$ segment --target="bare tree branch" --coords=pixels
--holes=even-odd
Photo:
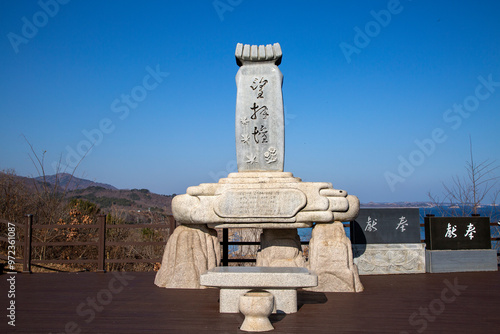
[[[470,160],[466,162],[465,166],[466,172],[466,177],[453,176],[450,185],[443,183],[444,194],[444,198],[442,202],[439,201],[439,198],[429,193],[428,196],[433,203],[442,209],[444,202],[448,201],[451,206],[458,206],[462,216],[468,216],[471,214],[477,214],[482,203],[486,200],[487,196],[493,192],[493,204],[499,195],[499,190],[494,190],[498,184],[499,176],[494,175],[494,172],[500,168],[495,161],[486,160],[476,164],[474,159],[472,141],[469,135],[469,146]]]

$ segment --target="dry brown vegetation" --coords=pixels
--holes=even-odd
[[[0,172],[0,237],[7,237],[7,222],[16,223],[16,258],[20,259],[23,253],[24,231],[22,227],[27,221],[26,214],[34,214],[34,225],[60,225],[65,228],[33,229],[32,236],[33,243],[41,242],[76,243],[98,241],[98,228],[77,229],[76,225],[96,225],[98,215],[105,214],[108,225],[143,223],[166,223],[170,212],[171,197],[154,194],[145,189],[128,191],[110,190],[99,187],[88,189],[69,191],[57,182],[51,183],[17,176],[13,170]],[[64,260],[97,259],[97,247],[85,245],[69,246],[55,245],[57,246],[32,246],[32,260]],[[108,228],[106,234],[107,242],[124,242],[157,241],[164,242],[168,239],[169,231],[165,229],[142,228],[136,229]],[[106,246],[106,258],[111,259],[153,259],[162,258],[163,246],[126,245],[128,246]],[[32,267],[32,271],[44,271],[49,269],[63,271],[97,270],[97,263],[85,264],[46,264]],[[155,263],[108,263],[106,270],[154,270]],[[1,254],[5,256],[7,247],[6,240],[1,240]],[[100,205],[90,200],[91,196],[108,205]],[[74,224],[76,228],[66,228]],[[123,201],[128,197],[129,201]]]

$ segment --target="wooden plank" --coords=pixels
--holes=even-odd
[[[109,229],[123,228],[127,229],[148,228],[154,228],[167,229],[170,227],[168,223],[163,224],[159,223],[153,224],[143,223],[141,224],[125,224],[107,225],[108,230]],[[35,229],[41,229],[62,228],[96,228],[100,227],[96,224],[34,224],[33,227]],[[24,227],[26,224],[14,223],[19,227]]]
[[[98,260],[94,259],[54,259],[52,260],[32,260],[31,262],[34,264],[74,264],[93,263],[97,263]],[[162,260],[161,258],[157,258],[149,259],[150,258],[142,259],[136,259],[125,258],[121,259],[106,259],[104,263],[150,263],[161,262]],[[254,260],[250,261],[256,262]]]
[[[32,229],[68,229],[73,228],[78,229],[82,228],[84,229],[99,228],[99,225],[95,224],[76,224],[72,225],[64,224],[50,224],[44,225],[38,224],[34,224]]]
[[[69,242],[32,242],[33,247],[38,246],[36,247],[45,246],[86,246],[90,245],[92,246],[96,246],[98,245],[96,241],[90,242],[84,242],[73,241]]]
[[[49,263],[58,264],[73,264],[92,263],[97,263],[97,259],[66,259],[62,260],[58,259],[54,259],[52,260],[34,260],[30,261],[33,263],[42,264],[51,264]]]
[[[22,263],[23,261],[23,259],[21,258],[13,257],[11,256],[10,260],[14,260],[14,262],[18,263]],[[9,256],[7,255],[0,254],[0,259],[3,260],[7,261],[9,260]]]
[[[34,224],[32,229],[62,229],[75,228],[77,229],[82,228],[86,229],[87,228],[99,228],[99,225],[95,224],[75,224],[71,225],[67,224],[48,224],[44,225],[40,224]],[[128,229],[149,228],[166,229],[170,228],[168,224],[119,224],[115,225],[106,225],[107,229],[117,229],[119,228]],[[24,224],[20,224],[20,227],[24,227]]]
[[[75,326],[73,332],[92,333],[236,333],[244,318],[241,314],[219,314],[218,309],[218,289],[164,289],[153,285],[155,272],[113,272],[98,275],[94,273],[61,273],[16,275],[16,333],[67,333],[66,326]],[[500,272],[483,272],[479,273],[461,273],[365,276],[361,278],[366,291],[359,293],[326,293],[299,291],[299,312],[292,314],[270,316],[275,329],[272,333],[486,333],[498,333],[498,311],[500,307]],[[12,330],[5,320],[0,323],[0,332],[9,334]],[[8,282],[3,278],[0,282],[0,291],[8,291]]]
[[[21,228],[25,226],[25,223],[23,223],[11,222],[6,220],[0,219],[0,223],[2,223],[6,225],[12,224],[16,226],[17,227]]]
[[[106,246],[124,246],[122,247],[129,246],[164,246],[166,245],[166,241],[142,241],[134,242],[130,241],[126,242],[110,242],[106,241]]]
[[[162,224],[158,223],[156,224],[152,224],[142,223],[140,224],[127,224],[107,225],[107,229],[112,229],[123,228],[127,229],[144,228],[155,228],[166,229],[170,228],[169,224],[168,223]]]
[[[124,258],[122,259],[106,259],[105,263],[150,263],[161,262],[162,260],[161,258],[147,259],[132,259]]]

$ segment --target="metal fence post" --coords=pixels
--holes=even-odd
[[[169,215],[171,216],[167,216],[169,232],[169,236],[172,235],[177,225],[177,224],[173,216]]]
[[[27,273],[31,274],[31,255],[32,235],[33,215],[28,213],[25,228],[24,241],[24,245],[23,268],[23,273]]]
[[[223,239],[222,244],[223,248],[222,261],[222,265],[224,266],[228,266],[228,230],[227,228],[223,228]]]
[[[104,273],[106,272],[105,267],[105,252],[106,230],[106,215],[99,215],[98,218],[99,229],[98,238],[98,267],[97,272],[100,273]]]

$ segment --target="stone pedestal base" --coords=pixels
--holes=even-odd
[[[206,225],[197,225],[183,226],[181,225],[174,230],[166,245],[162,261],[162,265],[155,278],[155,284],[160,287],[171,288],[203,288],[200,284],[200,275],[208,270],[217,266],[220,262],[220,245],[218,240],[216,231],[208,228]]]
[[[432,273],[457,272],[482,271],[498,271],[497,253],[496,250],[488,249],[483,250],[426,250],[426,268],[427,272]]]
[[[220,287],[220,313],[239,313],[238,302],[241,296],[253,289],[259,289],[267,291],[273,294],[275,302],[274,313],[293,313],[297,312],[297,289],[300,288],[316,286],[318,282],[318,277],[314,274],[309,272],[306,268],[288,267],[217,267],[202,274],[200,280],[204,286]]]
[[[331,224],[316,224],[312,231],[312,236],[309,245],[309,269],[313,272],[318,275],[318,286],[307,289],[312,291],[329,292],[358,292],[363,291],[363,287],[360,281],[357,268],[353,261],[352,249],[350,240],[346,237],[343,224],[339,222]]]
[[[353,244],[352,246],[354,259],[352,260],[357,267],[360,275],[391,274],[404,274],[425,273],[425,244],[417,243],[410,243],[406,244]]]
[[[299,236],[296,229],[264,229],[260,237],[261,247],[257,255],[256,266],[281,267],[305,267],[305,259],[303,255]]]

